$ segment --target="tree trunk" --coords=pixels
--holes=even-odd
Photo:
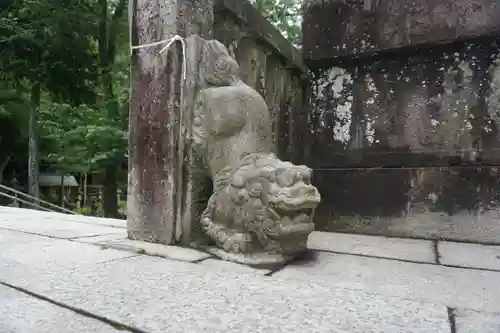
[[[181,240],[187,244],[190,239],[181,234],[185,231],[182,224],[189,214],[183,214],[190,189],[183,166],[184,157],[189,153],[185,145],[178,141],[181,136],[179,122],[180,111],[186,119],[190,114],[180,109],[180,86],[184,84],[181,80],[182,53],[178,44],[173,45],[167,55],[157,53],[166,44],[133,51],[131,65],[131,97],[129,123],[129,174],[127,206],[127,226],[129,238],[166,244],[171,244]],[[213,25],[213,4],[211,0],[179,0],[166,2],[161,0],[132,0],[128,3],[132,45],[143,45],[164,40],[177,35],[186,36],[197,34],[205,37]],[[184,100],[184,104],[193,102]]]
[[[31,101],[29,121],[29,143],[28,152],[29,156],[28,161],[28,194],[36,198],[40,198],[39,185],[39,168],[38,135],[38,125],[37,125],[40,102],[41,88],[40,83],[36,83],[32,85],[31,96]],[[36,205],[30,208],[36,209]]]
[[[0,184],[2,184],[3,180],[3,173],[9,162],[10,161],[11,155],[8,155],[4,157],[1,157],[0,164]]]
[[[105,169],[104,178],[103,186],[104,184],[103,193],[103,203],[104,217],[111,218],[118,218],[118,209],[117,192],[118,188],[117,181],[117,166],[113,164],[109,164]]]
[[[2,184],[3,178],[3,172],[5,169],[10,159],[10,155],[0,161],[0,184]],[[12,203],[12,199],[6,197],[2,195],[0,195],[0,202],[0,206],[8,205],[8,204]],[[5,191],[4,190],[0,188],[0,194]]]
[[[103,208],[105,217],[114,218],[118,218],[118,204],[117,200],[118,180],[117,175],[121,166],[122,156],[111,156],[104,170]],[[118,117],[119,113],[118,106],[114,92],[111,74],[108,70],[105,70],[102,78],[105,94],[106,101],[108,101],[108,108],[107,113],[108,119],[112,119],[118,122]]]
[[[87,186],[88,182],[87,180],[88,174],[86,173],[84,174],[83,183],[83,194],[82,207],[86,207],[88,203],[87,200]]]
[[[101,19],[99,23],[99,51],[100,77],[102,86],[104,93],[104,103],[108,106],[107,113],[108,119],[118,121],[119,111],[114,90],[112,75],[112,67],[115,61],[116,49],[117,28],[118,22],[122,15],[126,7],[126,0],[119,1],[111,18],[108,17],[108,0],[99,0]],[[103,204],[104,216],[114,218],[118,217],[118,204],[117,199],[118,181],[117,174],[121,166],[122,156],[111,156],[107,163],[104,174]]]
[[[62,175],[60,181],[60,206],[64,208],[64,175]]]

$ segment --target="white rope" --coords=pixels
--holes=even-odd
[[[152,43],[139,45],[135,46],[131,46],[132,50],[136,49],[140,49],[158,46],[161,45],[166,44],[161,50],[160,48],[159,54],[162,54],[168,51],[171,46],[175,41],[179,41],[181,44],[183,60],[182,63],[182,77],[183,81],[186,80],[187,75],[186,52],[186,44],[184,38],[178,35],[176,35],[171,38]]]

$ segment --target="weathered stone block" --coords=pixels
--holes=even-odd
[[[236,18],[240,23],[241,28],[236,30],[246,32],[254,37],[256,41],[268,44],[271,52],[286,60],[286,63],[300,72],[307,75],[308,69],[302,62],[301,55],[291,43],[281,35],[281,34],[249,1],[229,0],[215,0],[215,6],[214,10],[216,14],[214,36],[226,45],[227,39],[217,33],[217,26],[223,22],[228,17]]]
[[[496,270],[500,271],[500,246],[448,242],[440,241],[438,244],[438,251],[441,264],[446,265],[457,266],[469,268],[477,268],[491,270]]]
[[[451,168],[403,168],[345,169],[315,170],[313,182],[318,188],[323,198],[316,212],[316,230],[349,232],[407,237],[421,237],[433,239],[450,239],[492,243],[500,243],[500,203],[499,199],[497,169],[492,167],[476,168],[463,167]]]
[[[317,71],[313,84],[310,125],[313,154],[309,163],[315,168],[348,167],[371,167],[378,166],[404,167],[443,166],[467,164],[495,165],[500,162],[499,114],[500,98],[500,45],[498,40],[492,39],[479,43],[465,43],[448,46],[437,47],[432,50],[375,61],[363,62],[355,66],[325,68]]]
[[[183,58],[184,51],[176,42],[167,52],[157,54],[166,44],[152,47],[134,49],[131,58],[131,72],[132,77],[129,125],[129,178],[127,194],[127,227],[129,238],[137,240],[166,244],[181,243],[187,245],[193,241],[191,233],[191,218],[197,214],[191,205],[193,185],[189,168],[191,164],[191,149],[188,131],[191,126],[194,95],[197,90],[199,58],[195,52]],[[131,42],[134,48],[156,42],[163,41],[177,35],[188,37],[194,35],[205,37],[211,36],[213,25],[213,2],[209,0],[175,1],[160,1],[156,0],[145,6],[136,1],[130,1],[130,15]]]
[[[263,18],[256,8],[246,1],[232,0],[218,0],[215,6],[214,37],[226,46],[231,56],[236,60],[240,67],[242,81],[254,89],[264,97],[270,111],[273,133],[273,150],[280,158],[295,162],[297,156],[295,152],[299,147],[303,147],[300,137],[296,136],[303,124],[299,122],[300,113],[305,112],[306,99],[303,93],[308,82],[305,78],[309,78],[309,69],[303,64],[300,54],[291,43],[284,38],[273,25]]]
[[[437,238],[441,237],[483,242],[500,241],[491,230],[498,230],[496,220],[499,209],[498,170],[495,166],[500,163],[499,111],[500,48],[498,39],[491,38],[471,42],[437,46],[382,58],[369,58],[340,67],[327,67],[317,70],[313,85],[311,104],[309,147],[313,153],[308,161],[314,170],[314,181],[325,199],[319,207],[317,214],[318,229]]]
[[[304,41],[303,55],[306,61],[322,60],[342,56],[358,56],[377,53],[381,51],[428,44],[438,44],[481,36],[496,35],[500,29],[500,4],[494,0],[457,0],[453,1],[441,0],[430,1],[420,0],[348,0],[344,1],[330,0],[307,0],[304,9],[303,29]]]
[[[312,250],[328,251],[349,254],[370,256],[411,261],[432,263],[436,263],[436,256],[434,252],[434,246],[432,241],[410,239],[392,238],[374,236],[315,231],[309,237],[307,247]]]

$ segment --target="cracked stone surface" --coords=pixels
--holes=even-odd
[[[481,311],[500,312],[500,289],[497,284],[500,279],[500,272],[463,269],[427,264],[420,264],[391,260],[330,253],[319,253],[316,260],[300,265],[291,265],[276,273],[272,276],[290,279],[300,279],[304,281],[313,281],[324,286],[334,286],[355,288],[383,295],[407,298],[439,303],[453,308],[464,307]]]
[[[348,235],[322,235],[315,245],[323,249],[341,248],[345,255],[316,251],[314,256],[291,264],[267,277],[268,270],[261,270],[210,258],[194,262],[182,261],[161,257],[135,253],[138,247],[118,249],[104,249],[102,243],[116,241],[119,234],[104,234],[73,239],[60,239],[32,234],[56,225],[58,230],[66,230],[64,235],[87,234],[80,228],[103,228],[103,224],[58,220],[60,214],[38,219],[35,212],[23,210],[9,215],[9,223],[18,226],[19,232],[0,228],[0,280],[61,303],[63,308],[11,289],[0,288],[0,333],[57,332],[62,327],[64,332],[116,332],[114,328],[100,321],[78,316],[65,307],[74,307],[146,332],[309,332],[361,332],[422,332],[451,333],[447,307],[453,308],[457,333],[500,333],[499,314],[500,310],[499,271],[488,271],[488,266],[480,270],[401,261],[430,258],[426,241],[412,241],[405,247],[406,240]],[[468,265],[473,254],[488,262],[491,257],[481,255],[481,246],[467,259],[462,254],[467,253],[469,244],[452,243],[458,258],[453,258],[453,251],[447,252],[448,260],[461,260]],[[167,256],[174,257],[186,249],[150,244]],[[0,212],[0,222],[7,220]]]
[[[78,242],[93,244],[99,244],[108,242],[117,241],[127,238],[127,234],[125,230],[119,233],[104,235],[97,236],[83,237],[74,238],[71,240]]]
[[[347,289],[320,287],[312,282],[304,283],[299,281],[230,272],[212,271],[205,266],[145,256],[141,256],[68,271],[61,271],[46,275],[43,279],[18,278],[16,283],[25,288],[50,297],[60,302],[74,306],[149,332],[347,332],[352,333],[379,332],[383,333],[410,332],[449,332],[446,308],[442,306],[399,299],[391,299]]]
[[[67,332],[82,333],[96,332],[103,333],[113,333],[122,332],[100,321],[83,316],[70,310],[33,297],[17,290],[0,285],[0,332],[5,333],[69,333]]]

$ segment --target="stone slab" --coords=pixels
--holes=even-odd
[[[500,314],[496,313],[484,313],[468,310],[458,309],[454,311],[456,327],[456,333],[500,333]]]
[[[134,240],[123,239],[116,240],[98,243],[102,246],[137,253],[143,253],[155,256],[159,256],[175,260],[191,262],[202,260],[211,257],[211,255],[207,253],[189,248],[177,246],[171,246]]]
[[[38,216],[38,212],[30,211],[26,214],[6,215],[0,213],[0,229],[6,229],[30,233],[57,238],[68,239],[79,237],[84,237],[110,234],[114,234],[122,230],[117,228],[97,225],[85,223],[73,222],[49,218],[41,218]]]
[[[500,272],[474,270],[391,260],[322,252],[318,252],[316,259],[296,265],[289,265],[282,270],[273,274],[273,277],[292,279],[299,279],[303,281],[312,281],[326,287],[335,286],[358,289],[377,294],[426,301],[441,304],[453,308],[457,308],[466,306],[472,310],[494,312],[500,311],[500,289],[497,284],[500,279]]]
[[[54,273],[38,278],[27,278],[20,275],[13,281],[19,286],[62,302],[151,333],[204,332],[284,332],[288,333],[305,332],[319,333],[324,332],[364,333],[369,332],[397,333],[402,332],[412,333],[421,332],[450,333],[446,309],[442,306],[393,298],[386,298],[362,292],[330,286],[326,288],[309,281],[286,280],[277,278],[210,270],[200,265],[147,256],[139,256],[134,258],[124,259],[84,268]]]
[[[85,317],[70,310],[33,297],[17,290],[0,285],[0,332],[5,333],[65,333],[69,332],[74,333],[87,333],[91,332],[108,333],[120,332],[109,325],[91,318]]]
[[[500,271],[500,246],[493,246],[476,244],[449,242],[440,241],[438,244],[438,251],[440,258],[440,264],[447,265],[471,268],[477,268],[491,270],[496,270]]]
[[[126,228],[126,220],[106,218],[94,217],[79,215],[75,215],[42,211],[36,211],[36,215],[38,219],[44,220],[51,219],[61,221],[70,222],[74,222],[114,227],[121,228]],[[7,219],[14,219],[18,218],[25,219],[32,219],[34,211],[29,209],[9,207],[0,207],[0,220]]]
[[[24,275],[36,277],[55,271],[71,269],[78,267],[100,263],[107,261],[130,257],[132,255],[128,252],[101,248],[93,245],[74,242],[66,240],[61,240],[17,232],[4,230],[0,230],[0,280],[7,279],[14,279]]]
[[[16,231],[4,230],[0,229],[0,253],[2,253],[10,248],[10,247],[18,245],[39,242],[46,242],[52,240],[51,238],[47,237],[30,234],[25,233]]]
[[[247,273],[260,275],[264,275],[272,271],[268,269],[258,269],[243,265],[235,263],[222,260],[214,259],[206,259],[199,263],[199,265],[215,270],[220,269],[221,271],[228,272]]]
[[[315,231],[309,236],[308,243],[308,248],[314,250],[327,251],[370,256],[395,259],[419,262],[435,263],[435,255],[432,241],[410,239],[379,237],[381,236],[373,236],[349,234],[324,232]]]

